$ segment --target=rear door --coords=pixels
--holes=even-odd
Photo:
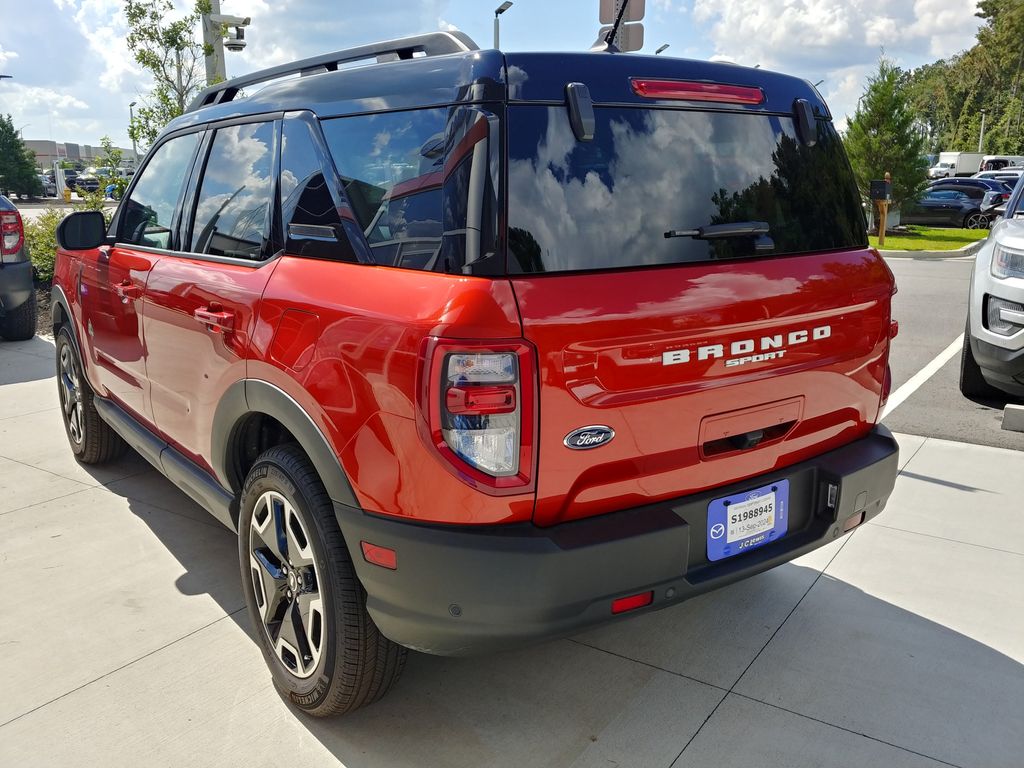
[[[198,135],[192,134],[169,139],[154,151],[129,196],[120,207],[115,224],[115,245],[102,247],[85,255],[78,289],[81,299],[84,347],[91,361],[94,380],[101,394],[114,398],[123,406],[149,423],[153,421],[148,377],[145,367],[145,338],[142,319],[144,313],[143,294],[153,268],[169,246],[186,179],[198,144]]]
[[[860,199],[838,137],[828,121],[818,120],[814,144],[801,140],[792,115],[596,106],[594,140],[576,141],[565,107],[510,105],[508,112],[509,157],[508,174],[509,265],[526,336],[537,348],[540,372],[540,417],[537,523],[545,524],[627,508],[736,482],[813,456],[865,434],[877,417],[887,361],[891,275],[876,252],[868,250]],[[767,233],[714,239],[693,238],[697,227],[763,221]]]
[[[245,377],[245,360],[250,344],[256,308],[274,266],[278,249],[274,226],[279,122],[272,119],[218,127],[207,133],[186,201],[180,251],[166,255],[153,269],[146,287],[147,370],[153,385],[153,411],[158,428],[167,439],[193,461],[208,469],[213,415],[224,391],[233,383]]]

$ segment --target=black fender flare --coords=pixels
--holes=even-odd
[[[348,478],[327,438],[302,407],[282,389],[266,381],[255,379],[243,379],[234,383],[225,391],[214,415],[211,439],[211,460],[216,477],[225,487],[239,491],[245,478],[239,478],[230,460],[235,433],[246,417],[256,413],[266,414],[280,422],[295,438],[309,457],[332,500],[356,508],[360,507]]]
[[[59,313],[63,313],[68,325],[73,346],[79,359],[83,374],[88,382],[88,370],[75,325],[74,316],[71,311],[69,302],[62,288],[58,285],[53,285],[51,289],[51,323],[55,337],[58,327],[63,324],[59,322]],[[95,388],[92,382],[87,383]]]

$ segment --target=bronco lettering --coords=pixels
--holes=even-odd
[[[782,334],[777,334],[756,339],[744,339],[731,342],[729,348],[732,358],[725,360],[726,367],[734,367],[753,362],[760,362],[782,358],[785,354]],[[811,340],[823,340],[831,337],[831,326],[826,325],[807,329],[801,329],[789,332],[786,336],[787,346],[803,344]],[[662,357],[662,365],[667,366],[688,363],[692,358],[691,352],[688,348],[663,352]],[[698,347],[696,353],[697,361],[712,359],[724,358],[725,344],[712,344]],[[764,354],[751,354],[756,350]]]

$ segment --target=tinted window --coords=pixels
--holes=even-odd
[[[523,106],[509,108],[509,269],[530,272],[615,268],[801,252],[866,246],[867,238],[861,202],[843,147],[830,124],[818,121],[818,143],[811,148],[798,140],[792,118],[767,115],[617,108],[596,108],[596,133],[592,142],[576,142],[564,108]],[[753,237],[706,240],[665,236],[666,232],[724,223],[760,220],[769,224],[772,250],[756,251]]]
[[[443,225],[442,187],[447,108],[341,118],[322,121],[323,130],[355,215],[365,234],[375,263],[414,268],[434,269],[442,243]]]
[[[129,198],[124,202],[120,217],[118,238],[121,242],[165,249],[173,247],[170,229],[186,174],[189,169],[199,138],[199,134],[189,134],[167,141],[156,150],[142,172]]]
[[[196,205],[191,244],[191,252],[251,259],[259,259],[269,255],[266,245],[270,238],[270,217],[273,192],[272,182],[275,127],[273,122],[232,126],[217,130],[205,168]]]
[[[282,216],[287,238],[286,252],[296,255],[356,261],[355,255],[340,214],[324,173],[324,159],[317,149],[307,124],[299,119],[285,119],[282,133],[281,168],[281,186]]]

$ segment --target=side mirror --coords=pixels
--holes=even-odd
[[[95,249],[105,242],[107,225],[103,216],[99,211],[79,211],[66,216],[58,226],[56,236],[59,247],[65,250],[75,251]]]

